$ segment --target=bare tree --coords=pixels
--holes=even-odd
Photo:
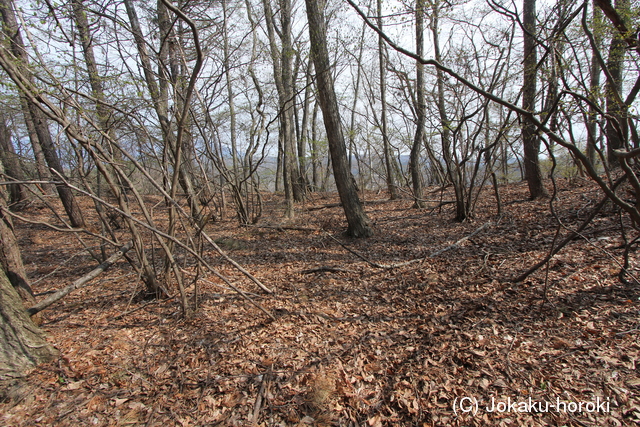
[[[306,8],[308,20],[312,56],[314,63],[318,92],[318,97],[322,111],[329,144],[335,180],[348,224],[347,234],[356,237],[369,237],[374,234],[360,201],[348,163],[346,147],[332,76],[326,37],[326,30],[324,13],[319,4],[313,0],[306,0]]]
[[[522,20],[524,44],[524,61],[522,99],[522,108],[530,113],[534,113],[536,109],[537,84],[537,31],[536,0],[523,0],[523,15]],[[535,124],[525,118],[522,128],[522,138],[523,142],[525,175],[531,199],[536,199],[547,195],[543,182],[539,161],[540,140],[538,136]]]
[[[279,0],[278,4],[279,8],[278,15],[280,19],[280,26],[276,26],[276,15],[273,11],[271,0],[263,0],[264,11],[274,72],[274,79],[278,95],[279,111],[279,142],[281,146],[281,152],[283,163],[283,177],[286,201],[287,205],[286,216],[294,217],[294,201],[300,201],[304,199],[305,186],[300,173],[295,138],[293,78],[293,59],[292,16],[292,0]],[[281,44],[279,48],[276,39],[276,32],[280,38]]]
[[[607,150],[609,163],[613,165],[618,165],[618,160],[614,152],[625,147],[625,143],[628,138],[627,110],[627,106],[621,97],[623,80],[624,60],[626,53],[626,48],[625,35],[618,32],[615,32],[611,39],[608,54],[606,70],[607,79],[605,87],[606,109],[607,113],[612,119],[607,121],[606,128]],[[629,9],[629,0],[617,0],[614,7],[621,12]],[[618,13],[618,16],[624,16],[624,13]]]
[[[424,65],[420,61],[416,61],[416,127],[410,157],[410,166],[411,180],[413,189],[414,207],[421,208],[426,207],[423,198],[423,186],[424,186],[422,173],[421,150],[423,142],[426,116],[424,72]],[[415,5],[415,20],[416,54],[421,57],[424,55],[424,0],[416,0]]]
[[[191,213],[195,219],[199,219],[203,214],[202,208],[197,197],[185,152],[189,152],[185,147],[184,133],[176,123],[172,123],[172,119],[169,104],[169,83],[173,83],[172,89],[180,94],[175,101],[176,110],[180,111],[183,104],[181,100],[184,96],[185,87],[181,85],[182,81],[176,73],[181,69],[176,51],[170,47],[162,46],[159,53],[161,75],[157,77],[154,72],[152,59],[140,24],[135,6],[131,0],[125,0],[124,2],[140,59],[145,81],[162,131],[164,146],[164,170],[172,169],[178,183],[186,194],[190,207]],[[157,8],[159,30],[162,35],[162,42],[168,44],[175,36],[172,30],[171,21],[166,11],[166,6],[163,1],[159,0]],[[170,74],[165,71],[166,62],[169,63]],[[173,179],[167,177],[167,183]],[[186,124],[187,117],[182,117]],[[161,59],[165,57],[167,61]]]
[[[601,47],[603,35],[602,26],[602,13],[599,7],[596,6],[594,1],[591,21],[593,36],[593,40],[595,45],[592,51],[591,57],[590,78],[590,95],[594,105],[589,106],[587,133],[587,155],[591,163],[595,166],[596,162],[597,144],[598,139],[597,111],[596,107],[598,99],[600,95],[600,85],[601,67],[598,58],[598,51]]]
[[[386,46],[382,37],[378,35],[378,51],[379,73],[380,99],[381,106],[380,109],[380,115],[381,129],[383,141],[383,148],[387,187],[391,201],[398,198],[397,185],[395,175],[395,160],[392,156],[388,132],[387,107],[386,91],[387,87],[386,79],[387,57]],[[377,22],[380,29],[383,30],[382,9],[382,0],[377,0]]]

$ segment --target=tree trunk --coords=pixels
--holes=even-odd
[[[0,112],[0,161],[4,168],[4,174],[11,179],[19,181],[25,181],[25,177],[11,140],[11,133],[6,121],[4,114]],[[8,185],[9,197],[9,204],[14,208],[27,198],[26,191],[23,184],[15,183]]]
[[[421,61],[416,61],[416,128],[412,148],[410,154],[410,169],[414,200],[414,207],[419,208],[424,208],[425,204],[423,200],[423,179],[421,171],[421,167],[420,156],[424,132],[426,117],[425,91],[424,78],[424,65]],[[416,53],[419,57],[423,57],[424,45],[424,0],[416,0],[415,14],[416,22],[415,32],[416,38]]]
[[[452,139],[450,126],[450,121],[446,110],[444,80],[444,74],[440,69],[436,69],[437,83],[437,104],[440,121],[442,145],[442,150],[448,175],[454,189],[456,209],[456,214],[455,219],[461,222],[467,219],[469,212],[468,205],[465,196],[465,185],[461,168],[465,167],[458,164]],[[436,61],[442,63],[439,41],[439,11],[440,3],[437,1],[432,4],[432,14],[431,29],[434,45],[434,53]]]
[[[306,0],[306,5],[311,45],[311,51],[315,68],[319,102],[322,110],[329,146],[336,184],[349,226],[346,234],[356,237],[368,237],[373,235],[373,231],[369,224],[369,220],[365,213],[356,190],[353,176],[348,166],[347,153],[331,71],[330,61],[327,47],[324,12],[320,10],[320,5],[314,0]]]
[[[598,135],[597,117],[598,113],[595,107],[590,104],[589,108],[587,126],[587,156],[591,164],[595,167],[596,163],[596,158]],[[600,91],[600,79],[601,69],[595,49],[592,55],[590,73],[590,93],[592,102],[597,103],[598,92]],[[592,30],[596,47],[598,50],[602,43],[602,12],[594,3],[592,21]]]
[[[297,142],[300,176],[301,179],[307,189],[309,185],[307,169],[308,169],[307,160],[307,149],[309,128],[310,106],[313,85],[312,84],[312,61],[308,59],[305,75],[305,87],[302,111],[302,117],[299,135],[298,134]]]
[[[378,42],[379,70],[379,76],[381,111],[381,129],[383,141],[383,146],[386,175],[386,183],[390,199],[394,200],[398,198],[397,186],[395,176],[395,160],[391,154],[391,147],[388,134],[387,123],[386,86],[386,45],[381,35],[378,35]],[[377,19],[378,27],[383,30],[382,9],[382,0],[377,0]]]
[[[134,4],[131,0],[124,0],[125,6],[140,59],[146,84],[152,100],[155,111],[161,126],[165,153],[172,153],[166,155],[165,162],[169,161],[168,157],[174,155],[172,168],[178,175],[178,182],[186,194],[192,217],[197,221],[203,212],[194,189],[190,173],[184,163],[182,157],[189,159],[183,148],[184,143],[177,140],[169,115],[168,80],[175,82],[179,66],[179,62],[173,48],[175,34],[171,30],[171,20],[162,1],[158,1],[157,12],[158,24],[163,40],[168,46],[163,46],[159,54],[163,62],[169,61],[170,74],[169,79],[165,78],[160,79],[159,85],[153,72],[151,59]],[[182,106],[180,102],[176,102],[176,108],[180,111]],[[177,92],[181,88],[175,87]],[[166,78],[166,73],[161,72]]]
[[[0,268],[0,394],[4,393],[12,382],[24,376],[38,364],[55,358],[59,353],[46,340],[43,333],[32,321],[25,310],[18,294],[7,278],[4,269]]]
[[[55,171],[64,178],[64,172],[53,141],[44,113],[31,101],[27,99],[26,104],[28,112],[33,122],[34,128],[44,156],[49,167]],[[10,38],[11,50],[16,59],[22,62],[21,66],[25,68],[25,73],[32,83],[35,79],[28,71],[29,58],[24,46],[18,24],[10,0],[0,0],[0,14],[2,18],[4,29]],[[61,183],[55,187],[57,191],[71,224],[73,227],[82,228],[85,226],[83,215],[70,189]]]
[[[523,16],[524,58],[523,85],[522,105],[523,109],[531,112],[535,112],[537,70],[536,13],[536,0],[523,0]],[[547,196],[546,190],[543,184],[539,161],[540,140],[537,135],[535,124],[525,119],[522,131],[522,135],[524,154],[524,160],[525,178],[528,184],[531,200]]]
[[[301,178],[297,156],[297,150],[295,138],[294,116],[293,69],[292,20],[292,7],[291,0],[279,0],[279,8],[281,27],[278,33],[281,40],[281,46],[279,51],[275,38],[276,30],[274,15],[271,5],[271,0],[263,0],[271,55],[274,71],[274,79],[278,95],[279,107],[279,133],[281,146],[283,181],[287,206],[286,217],[293,217],[294,213],[293,202],[304,200],[304,183]]]
[[[605,131],[607,140],[607,153],[609,164],[614,167],[619,166],[619,162],[617,158],[614,154],[615,150],[620,149],[624,147],[628,138],[628,129],[626,117],[626,107],[621,98],[623,78],[624,63],[624,59],[626,52],[626,46],[623,37],[616,31],[612,37],[607,60],[607,67],[611,78],[607,80],[606,87],[606,106],[608,119],[606,123]],[[628,0],[617,0],[615,5],[617,10],[624,10],[628,9]]]
[[[312,172],[312,183],[314,191],[318,191],[320,186],[320,174],[319,145],[318,137],[317,132],[317,117],[319,104],[317,100],[314,103],[311,122],[311,150]]]
[[[0,265],[9,280],[23,300],[29,304],[33,304],[35,301],[31,287],[22,260],[18,244],[14,232],[12,218],[8,212],[4,197],[4,193],[0,187]]]
[[[229,132],[231,147],[231,154],[233,171],[232,175],[233,183],[235,187],[235,191],[239,191],[240,180],[245,178],[239,176],[238,161],[237,156],[238,156],[235,106],[230,63],[229,41],[228,30],[228,15],[227,0],[222,0],[221,4],[223,13],[223,67],[226,81],[229,113]],[[246,216],[240,220],[248,223]],[[221,161],[224,161],[224,155]]]
[[[38,178],[43,181],[52,181],[51,174],[47,166],[42,149],[39,142],[33,121],[29,113],[28,102],[24,94],[19,94],[22,114],[27,131],[34,156]],[[53,195],[57,192],[53,184],[42,184],[41,188],[44,194]]]

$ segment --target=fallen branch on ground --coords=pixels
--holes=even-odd
[[[133,241],[129,241],[110,257],[96,268],[86,275],[75,281],[71,284],[61,289],[39,303],[28,309],[27,312],[31,317],[56,302],[75,290],[85,286],[92,280],[110,267],[133,247]]]
[[[611,199],[607,196],[604,196],[598,204],[597,204],[589,215],[577,229],[571,232],[564,240],[554,247],[552,247],[548,254],[540,261],[519,276],[511,280],[513,283],[521,282],[547,263],[569,243],[577,237],[581,237],[581,233],[592,221],[604,206],[606,202]],[[625,179],[624,177],[617,180],[612,187],[614,191]]]
[[[429,258],[433,258],[458,247],[467,240],[473,237],[493,223],[487,222],[470,234],[460,239],[454,243],[444,248],[430,254],[424,257],[404,262],[391,264],[382,264],[371,261],[362,255],[348,247],[333,236],[328,233],[326,234],[345,249],[370,265],[377,268],[384,269],[392,269],[402,267],[416,263],[422,262]]]
[[[308,269],[301,271],[301,274],[309,274],[321,272],[342,272],[353,273],[353,270],[344,269],[344,268],[326,266],[322,266],[320,267],[319,267]]]

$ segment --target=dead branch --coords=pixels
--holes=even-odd
[[[263,374],[258,393],[254,402],[254,405],[252,413],[252,417],[253,423],[257,423],[263,406],[263,400],[265,396],[266,387],[269,381],[271,376],[272,366],[269,366],[268,370]]]
[[[319,206],[310,207],[306,209],[309,212],[327,209],[331,208],[342,207],[342,203],[329,203],[331,204],[327,204]],[[381,199],[379,200],[363,201],[363,204],[369,206],[377,205],[382,204],[386,204],[390,201],[387,199]]]
[[[93,199],[98,201],[102,204],[109,207],[133,222],[147,229],[158,236],[164,237],[185,250],[193,256],[209,271],[219,278],[251,304],[263,312],[274,321],[275,317],[259,304],[254,301],[244,292],[234,285],[225,277],[208,264],[204,258],[192,248],[183,242],[172,236],[171,236],[148,223],[142,221],[129,213],[125,212],[117,207],[110,204],[104,200],[92,194],[72,185],[67,183],[70,188]],[[200,233],[204,236],[217,247],[207,234],[200,230]],[[244,274],[249,276],[255,283],[256,279],[245,271]],[[186,212],[177,204],[181,211],[186,217]],[[172,203],[178,203],[174,200],[171,200]],[[162,194],[166,195],[166,191]],[[226,259],[231,260],[227,256]],[[218,248],[220,252],[222,251]]]
[[[267,287],[234,260],[225,253],[215,242],[208,234],[201,230],[201,234],[214,248],[222,257],[234,266],[234,267],[251,280],[259,287],[264,291],[269,294],[273,294],[273,291]]]
[[[327,209],[332,208],[340,207],[343,205],[340,203],[332,203],[330,204],[325,204],[325,205],[308,208],[307,207],[307,211],[311,212],[314,211]]]
[[[492,224],[491,222],[487,222],[468,235],[460,239],[454,243],[444,248],[430,254],[424,257],[404,262],[391,264],[382,264],[372,261],[355,251],[349,248],[333,236],[328,233],[326,234],[345,249],[375,268],[386,269],[392,269],[402,267],[416,263],[419,263],[431,258],[438,256],[450,250],[458,248],[464,242],[473,237]]]
[[[315,232],[322,231],[318,228],[310,227],[295,226],[273,225],[243,224],[244,227],[264,229],[273,229],[281,232],[286,230],[297,231],[302,231]]]
[[[129,241],[110,257],[96,268],[86,275],[75,281],[71,284],[53,294],[44,300],[37,304],[27,310],[28,314],[32,316],[53,304],[75,290],[85,286],[92,280],[106,270],[131,249],[133,245],[133,241]]]
[[[598,204],[594,208],[590,214],[576,230],[571,232],[565,239],[551,249],[545,258],[530,268],[519,276],[511,280],[511,282],[522,282],[529,276],[547,263],[570,242],[577,237],[580,237],[582,232],[592,221],[604,206],[606,202],[610,199],[609,196],[604,196]],[[614,183],[613,188],[614,190],[624,179],[624,177]]]
[[[314,268],[308,269],[301,271],[301,274],[311,274],[321,272],[343,272],[352,273],[355,271],[337,267],[323,266],[322,266]]]

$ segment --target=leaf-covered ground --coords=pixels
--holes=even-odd
[[[177,298],[161,301],[138,301],[134,298],[142,285],[124,260],[87,286],[45,311],[43,328],[62,355],[59,361],[39,367],[11,400],[0,403],[0,424],[8,426],[46,425],[243,426],[507,426],[611,426],[640,424],[640,288],[631,276],[627,286],[618,281],[623,243],[618,212],[610,205],[547,266],[518,284],[512,280],[546,255],[553,244],[582,222],[601,195],[588,183],[560,181],[555,211],[563,229],[549,209],[549,201],[527,202],[524,184],[502,187],[503,215],[498,219],[492,190],[480,201],[474,222],[454,223],[452,205],[417,211],[410,200],[386,201],[384,194],[367,193],[367,211],[376,229],[375,237],[357,241],[341,236],[345,223],[335,195],[314,195],[298,209],[296,221],[282,223],[282,200],[267,198],[266,212],[257,227],[239,227],[231,216],[206,228],[224,250],[276,293],[267,296],[211,250],[206,253],[212,264],[276,317],[273,321],[210,275],[198,280],[198,312],[192,319],[182,320]],[[35,225],[20,224],[18,233],[25,261],[37,293],[58,289],[96,267],[76,239]],[[26,212],[31,218],[56,222],[51,212],[36,203]],[[430,256],[486,225],[458,246],[434,256]],[[639,277],[637,258],[633,251],[629,273]],[[435,192],[429,198],[449,200],[451,194]],[[394,268],[378,268],[417,259],[423,260]],[[189,259],[181,257],[185,270],[192,271]]]

